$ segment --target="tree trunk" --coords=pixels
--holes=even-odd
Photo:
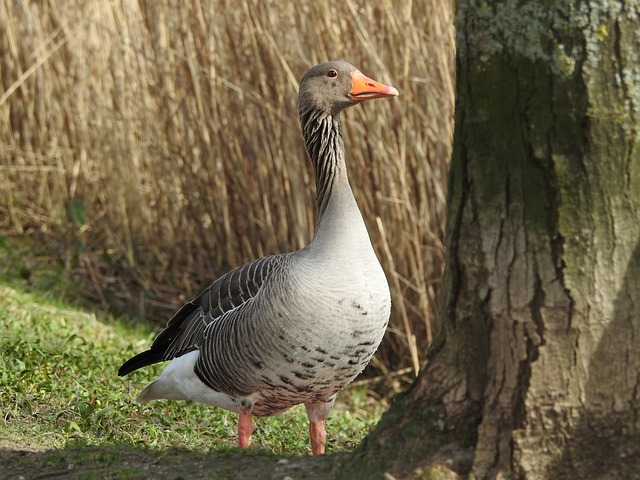
[[[409,391],[399,397],[344,471],[346,478],[380,478],[385,471],[397,477],[451,471],[481,479],[503,478],[524,479],[640,479],[640,4],[636,1],[618,2],[468,1],[457,1],[457,88],[455,136],[448,195],[447,255],[440,309],[440,327],[423,372]]]

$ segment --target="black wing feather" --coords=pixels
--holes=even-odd
[[[123,376],[145,366],[175,358],[194,350],[200,348],[204,335],[205,327],[226,312],[240,306],[255,296],[264,282],[268,278],[275,268],[282,266],[282,259],[286,254],[264,257],[240,266],[217,279],[194,300],[183,305],[169,321],[153,342],[150,349],[134,356],[123,364],[118,371],[118,376]]]

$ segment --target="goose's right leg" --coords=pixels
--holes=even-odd
[[[250,440],[251,434],[253,433],[254,427],[251,413],[247,412],[243,412],[239,414],[238,431],[238,435],[240,447],[244,449],[248,448]]]
[[[312,453],[315,455],[322,455],[325,453],[326,433],[326,419],[335,401],[336,396],[335,395],[325,401],[321,401],[312,403],[305,403],[305,407],[309,421],[309,429],[310,441],[312,448]]]
[[[326,431],[326,427],[325,429],[326,421],[324,420],[320,420],[318,421],[309,423],[309,432],[313,455],[325,455]]]

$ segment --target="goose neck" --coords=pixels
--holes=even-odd
[[[314,169],[316,185],[316,200],[318,216],[317,222],[320,223],[326,212],[332,197],[349,197],[353,198],[348,179],[345,162],[341,123],[337,115],[310,114],[306,119],[302,119],[302,128],[306,147]],[[341,203],[346,200],[342,198]]]
[[[357,252],[362,255],[371,253],[370,240],[361,214],[349,183],[345,161],[344,147],[340,120],[337,115],[301,116],[302,128],[307,149],[314,169],[317,191],[316,195],[317,211],[316,231],[312,243],[314,252],[332,251],[331,255],[336,256],[335,244],[339,245],[339,250],[347,252]]]

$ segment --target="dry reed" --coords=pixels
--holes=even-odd
[[[453,103],[453,33],[450,0],[288,2],[248,0],[69,1],[23,2],[0,0],[0,227],[5,235],[28,235],[42,243],[42,251],[62,257],[70,271],[84,279],[88,294],[106,306],[163,323],[175,308],[225,270],[257,256],[300,248],[310,240],[314,224],[313,179],[304,152],[295,111],[297,81],[311,64],[343,57],[374,78],[397,87],[402,95],[393,101],[375,102],[345,112],[344,123],[351,182],[392,288],[394,311],[389,331],[373,364],[375,373],[387,379],[418,370],[429,342],[442,266],[446,178],[452,133]]]

